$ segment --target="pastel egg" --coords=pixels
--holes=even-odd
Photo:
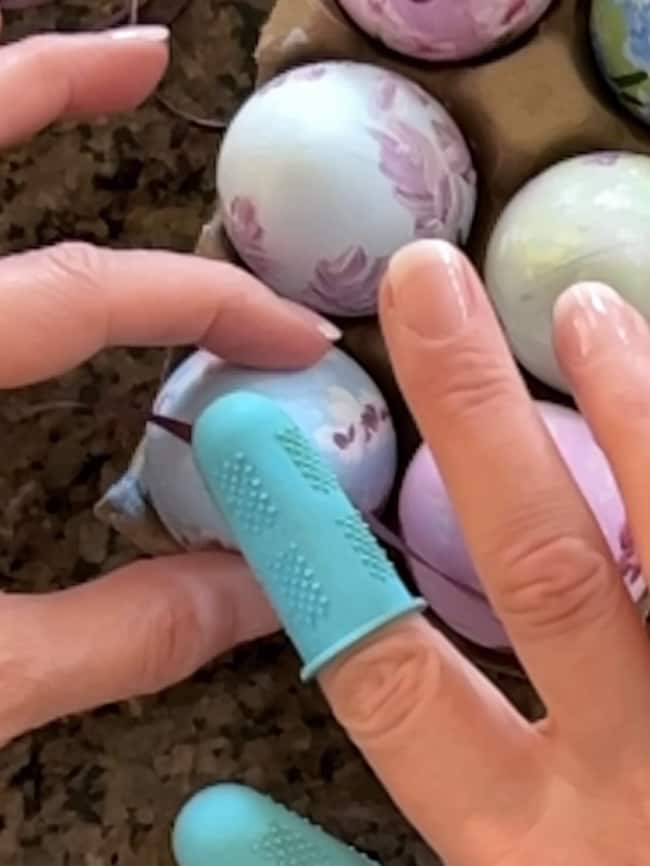
[[[396,473],[396,437],[387,406],[377,387],[357,363],[338,349],[332,349],[320,362],[308,369],[295,372],[271,372],[246,369],[230,365],[202,350],[190,355],[165,382],[155,402],[154,413],[190,423],[216,398],[238,390],[247,390],[275,399],[309,437],[334,470],[343,488],[356,507],[365,512],[379,512],[390,494]],[[143,484],[155,510],[172,537],[186,549],[197,550],[219,545],[234,550],[236,545],[222,515],[214,506],[197,471],[189,445],[151,423],[147,429],[143,449]]]
[[[414,558],[410,559],[409,566],[420,591],[440,617],[459,634],[478,645],[494,649],[510,648],[509,638],[488,600],[467,548],[463,533],[434,459],[428,447],[422,446],[415,455],[406,473],[400,493],[400,520],[403,539],[413,553],[433,567],[428,568]],[[581,415],[570,409],[551,403],[537,402],[538,409],[552,438],[598,522],[634,600],[638,601],[645,591],[644,579],[635,566],[632,552],[622,543],[625,515],[622,500],[606,459]]]
[[[238,112],[225,135],[218,159],[217,184],[226,232],[243,261],[278,293],[330,315],[354,317],[376,312],[378,288],[390,256],[405,244],[419,238],[443,238],[462,245],[468,237],[476,206],[476,178],[469,150],[457,125],[440,103],[411,81],[380,68],[352,62],[327,62],[300,67],[279,76],[255,93]]]
[[[480,56],[508,43],[533,26],[548,9],[552,0],[339,0],[342,6],[356,23],[367,33],[383,42],[387,47],[410,57],[432,61],[455,61]]]
[[[647,317],[650,313],[650,157],[626,152],[597,152],[568,159],[551,167],[526,184],[505,208],[495,227],[488,246],[485,265],[486,285],[517,359],[534,377],[559,390],[568,392],[569,388],[555,355],[552,333],[552,315],[555,301],[564,290],[577,282],[598,281],[610,285]]]
[[[650,0],[592,0],[590,30],[596,60],[605,79],[613,92],[624,107],[646,124],[650,123]]]

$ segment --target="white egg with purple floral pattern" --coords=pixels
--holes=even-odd
[[[195,352],[181,363],[163,385],[154,405],[154,413],[191,423],[212,401],[233,391],[248,390],[276,400],[301,428],[332,467],[349,498],[364,513],[379,513],[389,497],[395,479],[397,458],[396,437],[387,405],[381,393],[365,371],[350,357],[338,349],[333,349],[312,368],[293,372],[272,372],[247,369],[231,365],[202,350]],[[144,439],[142,455],[142,486],[155,511],[174,539],[186,549],[198,550],[220,545],[233,550],[237,548],[223,517],[210,499],[194,463],[191,448],[184,442],[151,423]]]
[[[276,77],[258,91],[241,107],[226,133],[218,158],[217,183],[226,232],[243,261],[278,293],[330,315],[354,317],[376,313],[378,288],[390,256],[405,244],[420,238],[442,238],[462,245],[468,238],[476,208],[476,177],[470,152],[459,128],[443,106],[412,81],[376,66],[344,61],[331,61],[299,67]]]
[[[430,61],[456,61],[480,56],[509,43],[536,24],[551,5],[551,0],[339,0],[342,6],[361,28],[394,50],[408,56]]]

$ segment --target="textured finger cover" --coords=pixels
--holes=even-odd
[[[234,784],[224,784],[205,789],[192,797],[178,814],[173,833],[173,851],[179,866],[298,866],[377,866],[370,859],[335,839],[308,821],[254,790]]]
[[[364,637],[400,616],[423,609],[425,603],[409,594],[381,547],[342,491],[337,480],[299,428],[272,400],[242,392],[217,400],[199,418],[194,428],[193,447],[195,459],[210,495],[226,519],[233,534],[304,661],[303,680],[315,676],[321,668]]]

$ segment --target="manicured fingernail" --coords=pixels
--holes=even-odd
[[[342,338],[342,333],[340,329],[328,320],[310,309],[294,303],[290,304],[293,314],[304,322],[311,325],[326,339],[331,342],[336,342]]]
[[[571,365],[587,363],[621,347],[630,349],[642,343],[645,352],[648,340],[648,327],[643,317],[631,306],[625,303],[617,293],[605,284],[597,283],[582,283],[573,286],[561,295],[555,305],[554,316],[556,346],[562,362]]]
[[[117,41],[132,42],[166,42],[169,38],[169,29],[161,25],[144,25],[140,26],[132,26],[114,29],[109,31],[107,35],[112,39]]]
[[[453,337],[462,330],[473,311],[476,286],[474,276],[466,265],[461,253],[449,243],[435,240],[418,242],[397,253],[391,260],[388,270],[387,297],[401,323],[422,338],[437,341]]]

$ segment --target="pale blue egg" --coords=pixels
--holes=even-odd
[[[375,384],[355,361],[338,349],[332,349],[320,362],[308,369],[295,372],[271,372],[247,369],[230,365],[201,350],[188,357],[163,385],[154,407],[155,413],[191,423],[216,398],[238,390],[247,390],[275,399],[309,437],[334,470],[341,485],[355,506],[365,513],[380,511],[390,494],[396,476],[397,450],[395,432],[386,402]],[[144,441],[142,481],[152,505],[170,534],[186,549],[199,550],[219,544],[230,549],[237,548],[222,516],[211,501],[194,464],[191,447],[155,425],[149,425]]]

